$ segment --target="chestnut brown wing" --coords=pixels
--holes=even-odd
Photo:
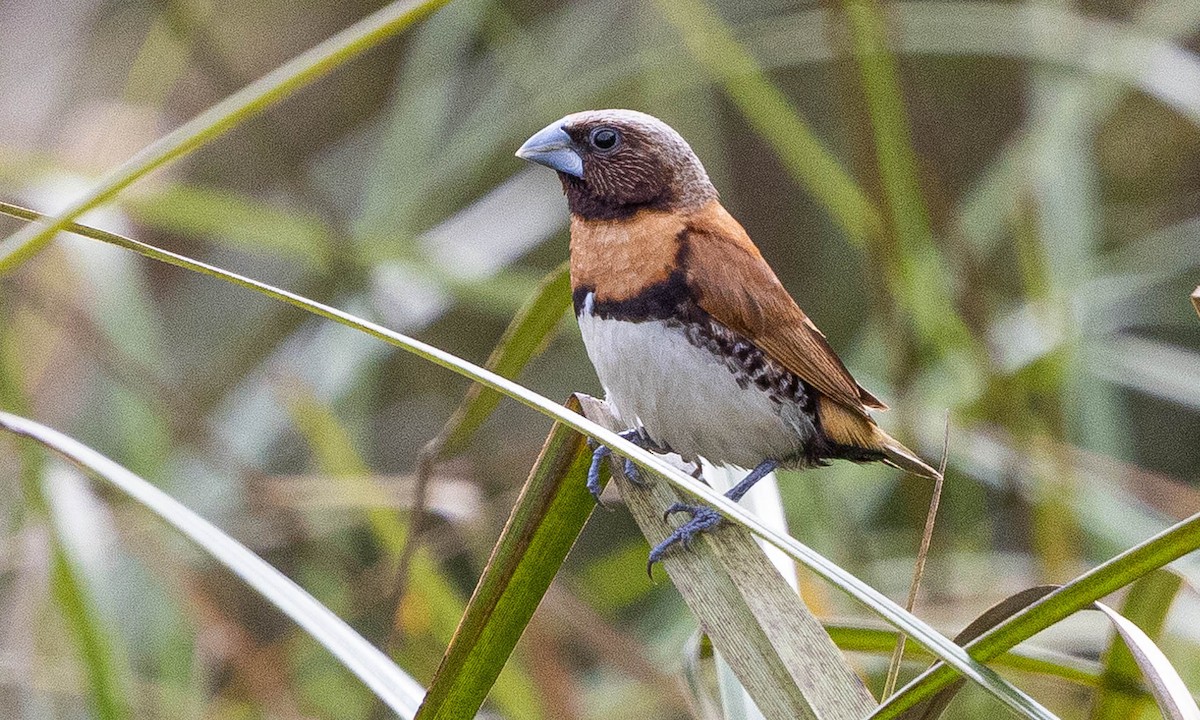
[[[858,384],[835,353],[822,333],[793,300],[742,228],[718,203],[714,202],[695,215],[688,225],[685,271],[687,282],[701,308],[719,322],[747,337],[769,356],[829,398],[850,409],[866,414],[868,408],[884,410],[888,407]]]

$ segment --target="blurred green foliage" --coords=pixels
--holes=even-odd
[[[953,422],[949,479],[918,614],[952,634],[995,600],[1039,581],[1063,581],[1199,508],[1200,324],[1186,298],[1200,278],[1200,9],[1187,0],[1092,4],[920,2],[819,7],[781,0],[742,2],[455,0],[430,19],[124,193],[88,220],[331,303],[482,363],[517,309],[566,255],[565,208],[555,181],[510,155],[529,133],[570,110],[630,106],[662,116],[691,140],[729,206],[862,382],[897,408],[880,422],[930,456],[936,452],[947,407]],[[456,410],[467,384],[417,359],[278,304],[98,243],[65,236],[0,280],[0,402],[87,442],[152,481],[263,555],[378,644],[391,638],[400,665],[427,683],[550,424],[505,401],[457,456],[434,466],[422,550],[409,569],[409,593],[395,606],[395,565],[409,520],[418,452]],[[378,717],[371,694],[279,615],[134,505],[61,478],[62,469],[4,438],[0,442],[0,608],[9,619],[0,635],[0,716],[115,717],[125,710],[87,704],[96,666],[78,653],[80,635],[103,655],[105,677],[136,717]],[[0,2],[0,196],[48,211],[66,206],[106,171],[169,130],[376,8],[361,4],[176,2],[67,4]],[[691,697],[677,678],[693,623],[671,586],[644,579],[644,541],[626,514],[597,512],[526,633],[491,706],[504,717],[690,717]],[[842,465],[783,477],[783,495],[796,536],[894,598],[903,597],[929,488],[890,469]],[[1185,558],[1171,567],[1185,579],[1158,639],[1192,688],[1200,687],[1200,562]],[[521,377],[549,398],[599,389],[570,322]],[[1034,642],[1059,653],[1096,659],[1109,645],[1102,617],[1084,617],[1042,634]],[[1093,695],[1076,684],[1020,673],[1021,684],[1062,717],[1086,717]],[[861,619],[861,610],[802,578],[808,600],[830,618]],[[948,716],[967,718],[995,711],[995,700],[969,689]],[[887,651],[854,656],[879,689]],[[1119,704],[1153,718],[1141,694]],[[0,219],[5,236],[22,225]]]

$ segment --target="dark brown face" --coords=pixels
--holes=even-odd
[[[604,110],[569,115],[535,135],[518,152],[518,156],[549,166],[558,171],[572,213],[587,219],[611,219],[627,217],[643,209],[668,210],[699,206],[717,196],[701,164],[681,136],[667,125],[649,115],[627,110]]]

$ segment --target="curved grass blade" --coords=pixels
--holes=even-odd
[[[591,455],[583,436],[569,428],[557,423],[550,433],[487,564],[417,716],[418,720],[442,720],[470,717],[477,712],[596,504],[584,486]],[[565,405],[572,412],[579,412],[579,402],[573,398]]]
[[[1040,648],[1018,648],[998,656],[990,665],[1063,680],[1087,687],[1096,688],[1104,686],[1103,670],[1099,663]],[[897,632],[888,628],[865,626],[857,623],[827,622],[824,627],[839,648],[845,651],[884,655],[892,653],[897,643]],[[933,657],[927,651],[922,649],[908,649],[905,656],[907,661],[918,660],[927,661]],[[1142,698],[1148,697],[1144,692],[1136,696]]]
[[[420,685],[305,591],[273,567],[220,530],[157,488],[106,457],[71,438],[36,422],[0,411],[0,428],[39,442],[91,474],[112,484],[170,524],[235,573],[322,644],[396,713],[407,719],[413,718],[424,692]]]
[[[9,270],[37,252],[72,221],[87,211],[102,204],[138,179],[158,168],[182,157],[278,102],[337,67],[403,30],[437,10],[449,0],[407,0],[389,5],[292,59],[218,103],[175,130],[160,138],[108,173],[92,190],[42,225],[25,227],[0,244],[0,273]]]
[[[970,679],[1025,717],[1052,719],[1054,715],[918,618],[903,609],[869,585],[794,538],[772,530],[742,508],[643,449],[599,425],[518,384],[442,350],[353,315],[244,276],[110,232],[72,223],[67,226],[71,232],[129,249],[156,260],[224,280],[358,330],[496,390],[610,447],[613,451],[708,504],[725,517],[781,549],[932,652],[959,673]],[[34,211],[0,202],[0,212],[35,221],[42,217]]]
[[[88,683],[90,708],[100,720],[121,720],[132,717],[127,701],[129,684],[127,674],[108,628],[71,553],[72,547],[63,541],[57,518],[52,518],[47,524],[50,540],[51,588],[54,599],[69,627],[71,640],[76,646]],[[28,511],[44,519],[54,513],[54,506],[48,500],[43,478],[45,462],[43,454],[30,444],[21,444],[17,451],[24,504]],[[28,397],[8,358],[0,357],[0,403],[21,413],[27,413]],[[15,346],[8,343],[11,328],[0,326],[0,356],[6,347]]]
[[[411,547],[413,551],[408,568],[412,575],[412,592],[423,599],[429,615],[427,619],[430,633],[439,645],[451,644],[466,607],[461,594],[448,579],[429,552],[411,544],[412,525],[406,525],[396,513],[379,506],[365,510],[367,523],[380,548],[392,563]],[[294,422],[312,450],[317,469],[346,488],[369,492],[375,489],[370,480],[371,472],[346,430],[329,408],[310,396],[295,390],[291,394],[289,405]],[[495,681],[492,696],[496,709],[506,717],[534,717],[542,714],[534,684],[523,664],[511,663]],[[398,606],[395,623],[399,632],[407,630]],[[384,649],[391,651],[394,643],[384,643]]]
[[[487,369],[506,378],[515,378],[534,356],[541,352],[571,305],[569,267],[565,262],[545,276],[535,293],[516,314],[484,364]],[[439,446],[438,456],[444,456],[459,453],[501,400],[501,393],[480,384],[475,384],[468,390],[459,407],[448,421],[435,441]]]
[[[1130,653],[1147,681],[1165,720],[1200,720],[1200,709],[1178,673],[1151,638],[1134,623],[1102,603],[1096,602],[1093,607],[1107,616],[1112,621]],[[1108,717],[1122,717],[1115,715]]]
[[[965,649],[977,661],[986,662],[1063,619],[1145,575],[1200,547],[1200,513],[1197,513],[1102,564],[1016,613],[966,645]],[[901,717],[903,712],[927,700],[956,680],[957,672],[939,663],[912,681],[884,703],[871,717],[878,720]]]
[[[1134,671],[1139,670],[1150,682],[1151,692],[1167,720],[1200,720],[1200,712],[1178,673],[1148,635],[1133,622],[1100,602],[1095,602],[1088,607],[1103,612],[1113,623],[1129,654]],[[1017,593],[995,605],[974,621],[955,638],[956,642],[965,643],[1060,588],[1056,586],[1037,586]],[[905,711],[898,716],[904,720],[937,720],[965,682],[958,678],[927,700]],[[1098,718],[1123,718],[1135,716],[1135,705],[1113,706],[1114,714],[1092,715]],[[1160,573],[1176,580],[1174,587],[1166,593],[1168,606],[1179,586],[1179,578],[1167,573]],[[1102,687],[1111,688],[1112,674],[1107,671],[1102,678]],[[1136,687],[1136,671],[1131,680],[1123,676],[1115,679]],[[1161,589],[1157,580],[1148,586],[1154,590]],[[1158,608],[1160,603],[1155,601],[1151,607]]]
[[[1007,650],[1079,610],[1200,547],[1200,513],[1197,513],[1103,563],[1001,623],[967,645],[966,649],[974,659],[986,661]],[[922,674],[884,702],[872,717],[881,720],[900,716],[906,710],[933,696],[955,680],[955,673],[940,663]],[[1192,295],[1193,303],[1200,315],[1200,286]]]
[[[1045,585],[1029,588],[1016,593],[990,607],[955,636],[954,641],[959,644],[965,644],[976,638],[985,631],[991,628],[1055,590],[1056,586]],[[954,697],[966,683],[962,678],[956,678],[953,682],[929,699],[907,710],[898,716],[902,720],[936,720],[940,717]]]
[[[1139,664],[1128,645],[1114,636],[1104,659],[1104,683],[1094,702],[1090,716],[1094,720],[1134,717],[1143,698],[1139,690]],[[1182,577],[1169,571],[1158,570],[1140,579],[1130,588],[1121,609],[1121,615],[1141,629],[1152,642],[1160,635],[1170,608],[1183,582]]]

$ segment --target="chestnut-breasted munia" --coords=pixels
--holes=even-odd
[[[625,109],[572,113],[537,132],[516,153],[520,157],[556,170],[570,209],[570,270],[575,312],[586,348],[613,410],[630,429],[624,436],[652,450],[676,452],[683,458],[754,469],[725,495],[736,502],[753,484],[777,467],[800,468],[821,465],[832,459],[886,462],[921,476],[935,478],[939,473],[876,425],[869,412],[887,407],[855,381],[820,331],[792,299],[742,227],[721,204],[700,160],[679,133],[653,116]],[[686,512],[692,517],[650,553],[653,564],[667,548],[715,525],[720,517],[709,507],[679,503],[667,512]],[[588,487],[598,495],[600,461],[608,450],[597,449]]]

